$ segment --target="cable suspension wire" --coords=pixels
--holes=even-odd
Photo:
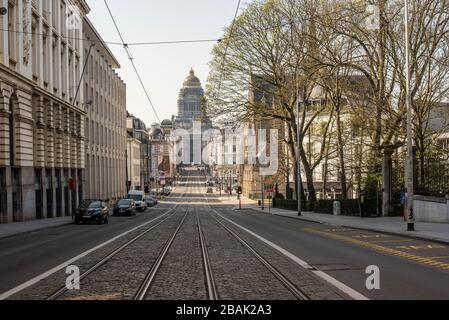
[[[219,97],[220,92],[223,79],[224,69],[227,57],[227,54],[229,47],[230,40],[232,39],[232,36],[234,29],[235,24],[240,7],[241,4],[241,0],[238,0],[237,6],[231,26],[230,31],[228,38],[228,40],[225,47],[225,50],[221,67],[219,83],[218,88],[216,95],[216,97]]]
[[[108,41],[96,40],[89,39],[85,38],[76,37],[61,35],[60,37],[63,39],[69,40],[73,40],[89,42],[96,43],[104,43],[112,45],[122,45],[121,43]],[[20,34],[32,35],[43,36],[49,36],[49,34],[43,33],[32,32],[17,30],[15,30],[0,28],[0,31],[13,33]]]
[[[158,41],[136,42],[126,43],[127,46],[136,46],[153,45],[176,44],[200,43],[215,42],[219,42],[223,39],[191,39],[189,40],[178,40]],[[110,41],[95,40],[84,38],[68,36],[61,35],[61,38],[68,40],[73,40],[89,42],[102,43],[112,45],[116,45],[123,46],[123,43]],[[41,36],[48,36],[48,34],[35,32],[29,32],[25,31],[17,30],[6,29],[0,28],[0,31],[13,33],[20,34],[34,35]]]
[[[103,0],[106,6],[114,25],[120,38],[122,42],[123,47],[125,50],[132,65],[138,79],[146,96],[155,115],[159,122],[161,122],[161,121],[151,99],[140,74],[134,62],[134,59],[130,51],[128,46],[124,40],[119,28],[107,2],[107,0]]]
[[[173,44],[178,44],[197,43],[220,42],[222,40],[220,39],[201,39],[197,40],[183,40],[165,41],[145,42],[141,42],[129,43],[126,45],[131,46],[135,46],[154,45]]]

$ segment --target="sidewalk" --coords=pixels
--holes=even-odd
[[[16,223],[4,224],[0,224],[0,239],[22,234],[30,233],[31,232],[46,229],[60,226],[65,225],[72,223],[72,217],[61,217],[63,218],[58,218],[38,220]]]
[[[410,232],[406,231],[406,224],[402,217],[363,218],[348,216],[336,216],[324,214],[320,214],[311,212],[304,212],[301,217],[298,217],[296,212],[280,209],[268,209],[268,202],[265,206],[265,210],[261,209],[256,202],[246,198],[242,198],[242,209],[251,209],[261,213],[270,214],[307,221],[343,227],[367,230],[371,231],[388,233],[396,235],[441,242],[449,244],[449,224],[426,223],[420,222],[415,223],[416,232]],[[238,206],[238,201],[234,195],[229,202],[227,197],[221,197],[220,201],[233,205],[237,210]]]

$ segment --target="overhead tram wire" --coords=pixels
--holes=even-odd
[[[219,84],[216,96],[216,98],[219,97],[219,94],[221,90],[221,87],[223,79],[224,68],[227,56],[227,54],[229,47],[229,43],[232,38],[232,36],[234,29],[235,24],[240,7],[241,3],[241,0],[238,0],[237,6],[231,26],[231,27],[227,43],[226,42],[225,51],[223,57],[222,65],[221,67]]]
[[[134,42],[126,43],[126,46],[130,47],[133,46],[159,45],[178,44],[206,43],[213,42],[222,42],[225,38],[218,38],[214,39],[202,39],[180,40],[154,41],[138,42]],[[110,45],[114,45],[123,46],[122,42],[107,41],[68,36],[62,35],[60,37],[66,40],[72,40],[88,42],[95,43],[104,43]],[[5,32],[9,32],[18,34],[22,34],[42,36],[48,36],[48,34],[36,32],[31,32],[25,31],[0,28],[0,31]],[[286,22],[279,25],[276,25],[261,29],[256,29],[259,31],[268,31],[277,28],[285,27],[285,26],[294,24],[294,22]]]
[[[176,44],[202,43],[213,42],[219,42],[223,39],[201,39],[179,40],[157,41],[136,42],[128,43],[127,42],[127,46],[134,46],[153,45]],[[61,38],[67,40],[72,40],[90,42],[100,43],[104,43],[110,45],[116,45],[123,46],[123,43],[119,42],[99,40],[83,38],[78,37],[68,36],[61,35]],[[19,34],[23,34],[41,36],[48,36],[48,34],[36,32],[32,32],[17,30],[15,30],[0,28],[0,31],[5,32],[9,32]]]
[[[159,122],[161,122],[161,121],[151,99],[138,70],[134,62],[134,58],[132,56],[128,46],[124,40],[119,28],[107,2],[107,0],[103,0],[106,6],[112,20],[119,36],[122,42],[122,44],[126,52],[131,63],[140,83],[149,102],[151,107],[153,110],[155,115]]]

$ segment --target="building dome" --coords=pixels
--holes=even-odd
[[[196,77],[193,69],[191,69],[190,72],[189,76],[186,78],[183,84],[184,87],[201,87],[201,81]]]
[[[163,133],[161,129],[157,127],[152,127],[149,133],[150,137],[154,139],[158,139],[162,138],[164,134]]]
[[[163,120],[161,124],[161,126],[172,126],[173,124],[174,123],[170,120],[166,119],[167,120]]]

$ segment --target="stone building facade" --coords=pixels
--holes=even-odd
[[[139,140],[133,137],[128,132],[127,145],[127,191],[134,190],[142,190],[141,169],[141,159],[140,146],[141,144]]]
[[[134,138],[140,142],[139,152],[140,166],[140,174],[139,183],[133,182],[134,190],[139,190],[146,191],[150,186],[150,165],[151,147],[149,133],[145,124],[142,120],[132,115],[128,114],[127,121],[127,127],[128,137]]]
[[[169,120],[163,120],[160,124],[154,123],[150,129],[151,151],[151,165],[152,187],[159,187],[161,183],[161,179],[167,185],[171,185],[174,179],[175,173],[175,169],[174,164],[171,158],[172,147],[171,144],[171,137],[173,129],[173,123]]]
[[[189,159],[184,164],[202,164],[201,156],[204,145],[202,142],[202,133],[207,130],[212,128],[212,124],[205,113],[202,107],[204,96],[204,91],[200,80],[196,77],[193,69],[191,69],[190,73],[183,83],[183,86],[179,92],[178,103],[178,114],[173,120],[174,129],[182,129],[187,131],[190,135],[190,146],[186,152],[185,159]],[[194,143],[195,140],[199,143]]]
[[[86,111],[86,124],[85,128],[86,146],[85,197],[91,199],[103,199],[113,201],[126,195],[126,145],[127,133],[126,88],[125,84],[115,71],[121,66],[89,20],[85,18],[83,24],[83,32],[84,38],[94,41],[92,49],[88,45],[83,49],[86,57],[90,52],[85,73],[83,77],[84,93],[84,103]]]
[[[67,20],[70,10],[76,10],[81,17],[85,16],[90,10],[85,0],[72,1],[48,0],[0,0],[0,7],[8,8],[6,14],[0,17],[0,119],[0,222],[5,223],[69,215],[84,193],[83,172],[85,167],[84,156],[84,127],[85,111],[82,103],[83,91],[76,95],[77,80],[81,77],[81,68],[84,57],[83,43],[80,39],[83,31],[69,26]]]

